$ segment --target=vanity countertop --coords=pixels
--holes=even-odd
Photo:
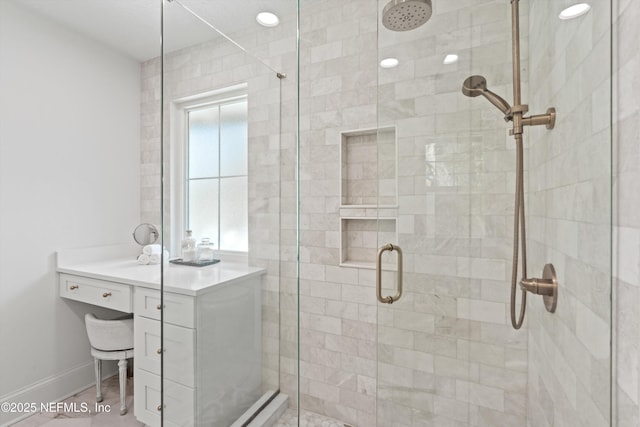
[[[137,256],[140,252],[140,246],[120,245],[57,251],[57,272],[143,287],[155,289],[160,289],[161,265],[138,265]],[[265,273],[264,269],[241,263],[223,261],[206,267],[197,267],[178,265],[168,263],[164,265],[164,291],[192,296],[204,294],[220,286],[226,286],[237,280],[261,275]]]

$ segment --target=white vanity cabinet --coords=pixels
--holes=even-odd
[[[231,283],[196,297],[165,292],[163,304],[164,313],[164,343],[161,347],[160,332],[160,296],[158,291],[137,287],[134,294],[134,362],[135,370],[134,413],[139,420],[151,426],[160,425],[160,411],[164,416],[165,426],[205,426],[228,427],[261,396],[261,289],[259,276],[237,278]],[[164,406],[160,407],[160,354],[164,357]]]
[[[134,314],[134,414],[138,420],[152,427],[159,426],[163,415],[165,426],[198,426],[229,427],[261,396],[261,283],[264,270],[239,264],[221,262],[208,267],[164,266],[164,293],[161,307],[159,266],[138,265],[134,257],[105,259],[74,250],[58,253],[59,293],[61,297]],[[161,384],[164,392],[164,401],[161,407]],[[164,335],[163,343],[161,339],[161,325]],[[163,361],[161,377],[161,356]]]
[[[129,313],[132,312],[132,291],[131,286],[109,281],[102,280],[98,280],[86,277],[64,274],[60,274],[60,296],[71,299],[115,310]]]
[[[164,303],[165,315],[169,312],[180,313],[179,317],[169,315],[164,324],[164,348],[161,343],[161,327],[160,320],[161,308],[159,291],[145,288],[137,288],[134,294],[134,364],[135,368],[134,413],[138,420],[150,426],[160,426],[160,413],[164,412],[166,426],[194,426],[196,390],[195,385],[196,332],[194,319],[195,313],[195,298],[177,294],[165,294]],[[161,355],[164,351],[165,408],[161,407],[160,391],[161,379]],[[169,323],[170,320],[179,324]]]

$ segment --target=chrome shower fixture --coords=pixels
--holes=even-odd
[[[486,79],[482,76],[476,75],[471,76],[464,81],[461,92],[466,96],[471,97],[483,96],[503,113],[505,121],[512,121],[513,125],[510,134],[514,136],[516,147],[516,176],[512,272],[511,280],[510,312],[512,326],[517,330],[523,325],[526,308],[526,298],[529,293],[543,296],[545,306],[549,312],[554,312],[557,304],[558,284],[554,268],[552,264],[545,265],[542,278],[527,278],[526,234],[524,198],[523,155],[523,127],[528,126],[545,125],[547,129],[552,129],[555,125],[556,113],[554,108],[548,108],[545,114],[524,117],[529,107],[521,102],[520,59],[519,26],[519,0],[511,0],[512,18],[512,37],[513,83],[514,105],[512,106],[501,97],[487,89]],[[516,319],[516,295],[518,282],[522,291],[520,313]],[[519,244],[521,244],[522,261],[520,282],[517,281],[519,253]]]
[[[515,113],[520,112],[523,114],[529,110],[527,105],[520,106],[516,109],[512,108],[508,102],[495,93],[487,89],[486,79],[482,76],[478,75],[474,75],[467,78],[464,82],[462,88],[462,92],[465,96],[472,97],[483,96],[503,113],[505,121],[512,121]],[[535,115],[528,117],[521,117],[521,122],[523,126],[530,125],[545,125],[547,129],[554,129],[556,115],[555,108],[548,108],[545,114],[539,115]]]
[[[408,31],[419,27],[428,21],[432,14],[432,7],[431,0],[392,0],[383,8],[382,19],[383,25],[388,29],[394,31]]]
[[[508,121],[512,119],[511,111],[511,107],[508,102],[498,95],[487,89],[486,80],[483,76],[475,75],[466,79],[463,84],[462,91],[463,94],[469,97],[474,97],[482,95],[501,111],[505,116],[505,120]]]

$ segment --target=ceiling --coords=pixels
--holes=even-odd
[[[105,44],[133,58],[142,62],[160,55],[161,0],[12,0],[31,10],[76,31]],[[217,37],[217,33],[197,19],[181,6],[187,6],[215,27],[226,34],[232,34],[247,28],[262,28],[257,24],[255,17],[259,11],[271,11],[282,17],[288,15],[295,14],[296,0],[173,0],[165,4],[164,20],[165,34],[165,51],[171,51]]]

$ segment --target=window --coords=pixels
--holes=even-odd
[[[173,209],[179,232],[174,227],[174,249],[185,229],[191,229],[198,240],[207,236],[221,251],[248,252],[248,153],[247,94],[237,95],[237,90],[232,95],[226,90],[218,96],[203,98],[180,104],[175,112],[180,115],[178,127],[182,129],[181,166],[173,170],[180,176],[173,196],[179,198],[172,203],[178,209]]]

